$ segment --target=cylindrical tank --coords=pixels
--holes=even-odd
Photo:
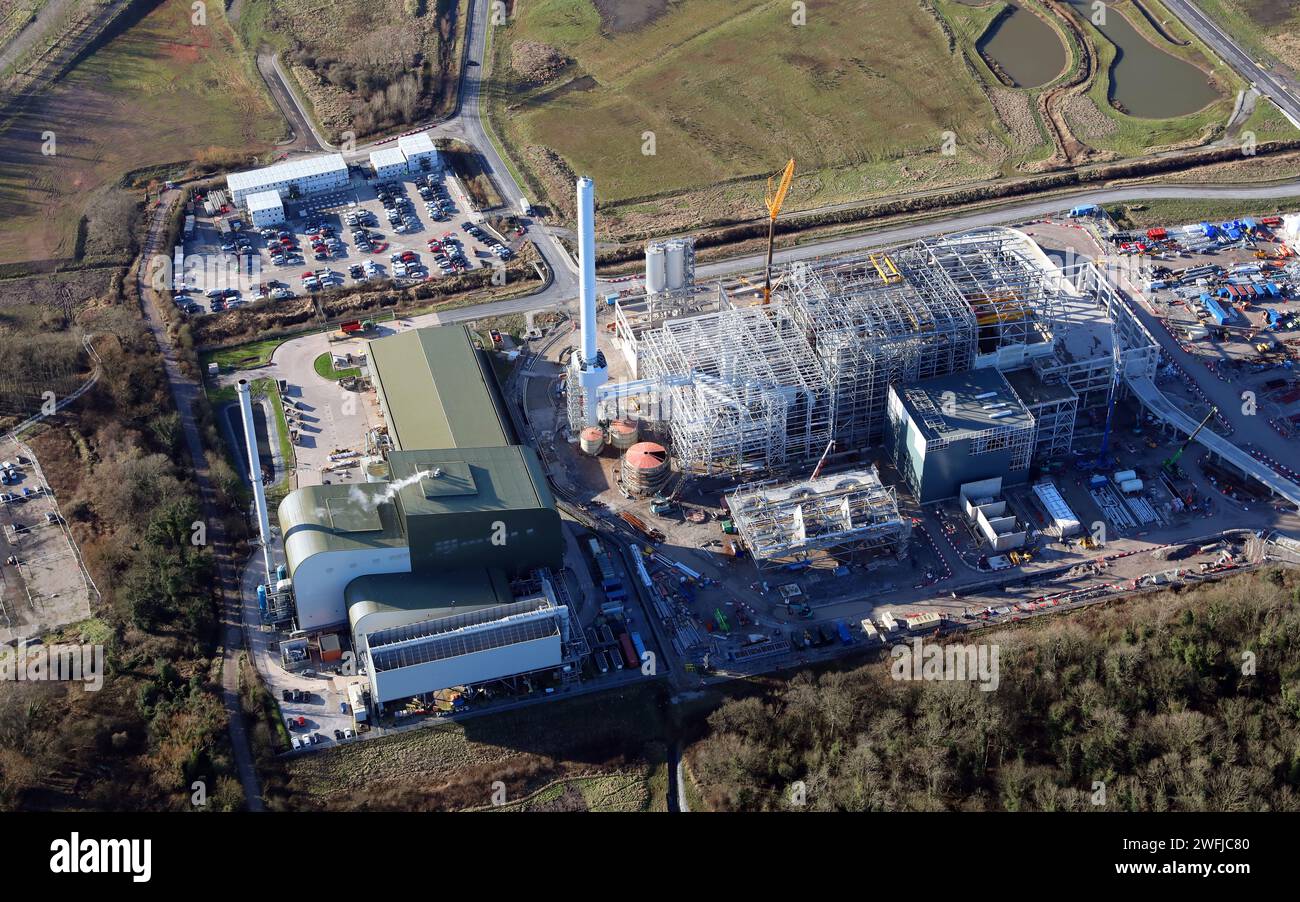
[[[580,434],[579,445],[582,452],[594,456],[599,455],[605,446],[605,432],[600,426],[591,426],[583,429]]]
[[[260,611],[265,612],[268,606],[267,595],[267,590],[265,585],[259,584],[257,587],[257,594],[259,609]]]
[[[652,494],[662,487],[670,472],[667,450],[661,445],[651,442],[640,442],[630,447],[624,456],[622,466],[622,473],[624,484],[629,491],[641,495]]]
[[[373,458],[364,463],[364,468],[365,478],[368,483],[375,483],[386,482],[390,480],[391,474],[388,463],[383,458]]]
[[[611,422],[608,429],[609,440],[613,447],[621,451],[626,450],[636,444],[639,436],[639,425],[637,421],[629,419],[619,419]]]
[[[1136,478],[1136,472],[1131,469],[1116,471],[1113,475],[1113,481],[1119,484]]]
[[[1131,494],[1142,490],[1143,486],[1143,482],[1141,479],[1131,478],[1120,483],[1120,491],[1126,494]]]
[[[666,256],[663,247],[658,245],[648,245],[646,252],[646,291],[651,294],[664,292],[666,284]]]
[[[289,578],[288,577],[287,565],[283,564],[279,564],[276,570],[276,576],[277,580]]]
[[[685,284],[685,248],[681,242],[672,242],[665,246],[666,264],[666,285],[669,290],[677,290],[683,288]]]

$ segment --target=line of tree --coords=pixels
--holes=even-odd
[[[691,747],[687,758],[711,806],[732,810],[1008,810],[1259,811],[1300,809],[1300,581],[1294,571],[1275,569],[1181,592],[1173,591],[993,633],[977,640],[999,645],[1000,683],[993,692],[969,682],[894,680],[887,662],[815,676],[805,670],[771,691],[726,702],[708,718],[705,735]]]

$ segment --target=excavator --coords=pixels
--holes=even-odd
[[[1185,451],[1200,432],[1218,412],[1217,406],[1212,406],[1210,411],[1197,427],[1192,432],[1172,456],[1163,462],[1162,466],[1165,471],[1175,475],[1179,473],[1178,462]]]

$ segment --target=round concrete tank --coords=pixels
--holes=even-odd
[[[371,483],[377,483],[390,481],[391,473],[388,463],[383,458],[371,458],[364,463],[364,471],[366,482]]]
[[[663,446],[652,442],[640,442],[630,447],[624,456],[622,466],[622,473],[624,484],[629,491],[641,495],[652,494],[662,487],[671,471],[667,451]]]
[[[646,291],[651,294],[664,292],[666,284],[666,256],[663,247],[658,245],[648,245],[646,252]]]
[[[605,446],[605,432],[600,426],[592,426],[582,430],[579,437],[579,445],[582,452],[594,456],[599,455]]]
[[[675,290],[683,288],[685,284],[685,247],[681,241],[668,243],[664,248],[666,256],[666,285],[669,290]]]
[[[611,422],[609,426],[609,439],[613,447],[621,451],[627,450],[637,443],[639,435],[639,425],[637,421],[629,419],[619,419]]]

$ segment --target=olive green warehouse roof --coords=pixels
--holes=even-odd
[[[509,445],[513,439],[494,378],[464,325],[411,330],[369,342],[368,362],[392,440],[399,450],[491,447]]]
[[[511,576],[539,567],[559,567],[564,552],[560,520],[540,462],[533,448],[515,444],[493,376],[463,325],[413,330],[370,343],[370,365],[381,392],[390,432],[400,449],[388,452],[390,482],[309,486],[290,493],[279,506],[279,518],[290,575],[307,559],[322,553],[409,548],[410,571],[418,576],[468,568],[481,574],[491,567]]]

